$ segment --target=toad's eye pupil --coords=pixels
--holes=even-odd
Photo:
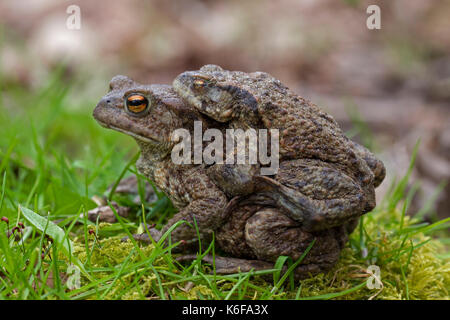
[[[140,105],[140,104],[144,103],[144,100],[139,99],[135,99],[133,100],[129,100],[129,105],[136,106]]]
[[[135,94],[128,96],[127,101],[128,102],[126,102],[128,110],[133,113],[140,113],[146,110],[147,106],[148,106],[148,102],[147,98],[141,95]]]

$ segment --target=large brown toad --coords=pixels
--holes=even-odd
[[[192,98],[182,100],[172,87],[161,85],[141,85],[124,76],[117,76],[112,79],[109,92],[101,99],[94,111],[94,117],[102,125],[134,137],[142,151],[137,166],[140,172],[151,179],[172,201],[179,211],[161,231],[166,232],[176,221],[185,220],[191,225],[182,224],[172,234],[172,242],[184,240],[186,250],[195,250],[198,242],[197,230],[191,226],[196,224],[202,243],[208,243],[214,231],[220,248],[236,258],[216,258],[217,272],[270,268],[280,255],[285,255],[297,260],[314,239],[315,245],[296,270],[296,275],[300,277],[329,269],[337,260],[350,232],[354,229],[359,217],[374,208],[374,175],[370,169],[380,165],[379,161],[365,149],[346,139],[333,119],[315,107],[308,111],[308,123],[317,125],[317,129],[310,128],[311,142],[302,148],[310,152],[295,154],[295,158],[281,154],[282,160],[277,174],[270,177],[251,175],[252,191],[238,196],[241,182],[235,172],[222,179],[217,179],[215,165],[174,164],[170,156],[175,143],[171,137],[175,129],[185,128],[192,132],[194,121],[201,121],[204,128],[216,127],[222,130],[229,126],[230,119],[214,118],[193,102]],[[325,128],[333,139],[323,139],[317,146],[315,133],[324,130],[322,124],[316,117],[323,118],[330,124]],[[255,117],[247,122],[243,116],[240,121],[248,127],[265,127],[269,123],[261,124],[261,112],[257,111]],[[232,97],[233,103],[245,104],[250,95],[241,93]],[[156,241],[162,233],[152,228],[151,233]],[[297,138],[304,143],[309,135]],[[261,93],[253,92],[253,99]],[[237,189],[230,192],[235,182]],[[243,88],[230,90],[235,93]],[[285,145],[281,141],[280,150]],[[339,154],[343,149],[345,156]],[[289,112],[283,115],[289,118]]]

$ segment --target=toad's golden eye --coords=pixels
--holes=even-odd
[[[141,114],[145,111],[146,111],[149,104],[148,99],[144,96],[140,94],[130,94],[126,99],[126,109],[130,112],[136,114]]]
[[[193,81],[194,88],[198,89],[203,87],[206,83],[205,80],[199,79],[197,79]]]

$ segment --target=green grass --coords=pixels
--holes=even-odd
[[[59,70],[37,89],[24,88],[20,85],[2,83],[0,102],[0,217],[9,218],[9,224],[0,221],[0,299],[370,299],[449,299],[450,265],[448,251],[449,239],[443,231],[449,227],[449,219],[430,224],[405,215],[415,189],[407,189],[409,174],[392,186],[389,196],[371,213],[365,216],[342,253],[338,264],[331,271],[296,283],[289,273],[298,262],[280,257],[273,270],[226,275],[214,274],[214,267],[201,261],[201,257],[187,265],[180,265],[170,251],[177,243],[164,247],[161,242],[145,245],[132,241],[120,242],[121,237],[138,231],[139,222],[156,223],[159,228],[175,211],[166,197],[159,193],[157,202],[135,206],[128,198],[106,193],[108,186],[117,184],[122,177],[137,173],[134,164],[138,150],[133,140],[119,133],[103,129],[93,120],[91,113],[96,101],[80,99],[80,84],[64,81]],[[119,217],[117,224],[94,223],[87,220],[85,213],[97,205],[90,199],[97,194],[125,205],[131,205],[133,214],[127,219]],[[367,269],[371,264],[380,267],[383,287],[379,289],[368,289],[365,282],[370,276]],[[16,226],[23,222],[22,241],[7,237],[6,231]],[[213,242],[203,254],[216,254]],[[434,231],[445,235],[438,238],[430,238]],[[290,266],[285,274],[280,271],[283,265]],[[49,220],[58,221],[58,227],[50,224]],[[274,281],[265,280],[268,273]],[[75,282],[80,271],[79,285]]]

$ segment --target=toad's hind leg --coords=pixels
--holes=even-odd
[[[246,272],[252,270],[260,270],[273,269],[275,260],[282,255],[291,257],[296,262],[315,239],[314,245],[301,262],[294,272],[295,277],[299,279],[330,269],[337,261],[341,250],[347,240],[348,230],[347,226],[336,227],[323,231],[311,233],[301,229],[298,222],[291,219],[276,209],[272,208],[263,208],[259,206],[244,206],[236,208],[223,228],[218,230],[217,238],[220,248],[229,254],[239,258],[215,257],[216,273],[226,273]],[[205,262],[212,263],[212,257],[204,257]]]
[[[303,229],[312,232],[343,225],[372,210],[375,206],[375,194],[372,184],[362,186],[347,168],[314,159],[299,159],[281,162],[277,176],[273,179],[263,176],[256,176],[258,190],[247,199],[244,203],[251,202],[261,204],[271,204],[267,199],[272,199],[272,205],[283,209],[287,216],[300,223]]]
[[[245,236],[247,245],[251,248],[258,260],[275,262],[279,256],[287,256],[291,257],[293,261],[297,261],[307,249],[310,244],[314,241],[313,246],[301,262],[295,273],[300,276],[306,273],[316,273],[329,270],[337,261],[341,250],[344,246],[348,238],[347,231],[345,226],[337,227],[326,230],[315,232],[308,232],[301,228],[299,223],[286,216],[276,209],[271,208],[267,208],[258,212],[250,218],[248,220],[245,227]]]

